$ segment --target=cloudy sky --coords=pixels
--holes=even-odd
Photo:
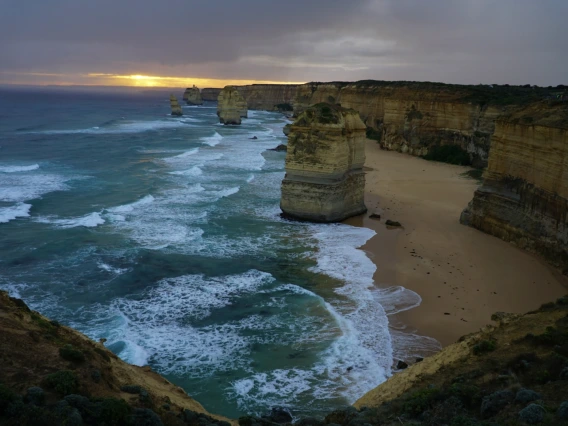
[[[253,81],[294,82],[371,79],[433,81],[470,84],[497,83],[552,85],[568,84],[568,0],[220,0],[0,0],[0,84],[89,84],[186,86],[193,82],[202,87],[221,86],[227,82],[246,83]]]

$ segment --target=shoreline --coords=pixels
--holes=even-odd
[[[566,294],[568,289],[568,278],[541,259],[509,243],[459,223],[459,215],[472,198],[479,182],[461,175],[471,168],[429,161],[397,152],[382,150],[375,141],[366,140],[366,177],[365,202],[368,208],[367,214],[348,219],[343,223],[373,229],[377,234],[361,247],[378,268],[373,277],[376,288],[401,286],[418,294],[422,300],[419,306],[389,316],[390,328],[436,339],[443,347],[455,342],[462,336],[477,331],[491,322],[490,316],[496,312],[525,313]],[[387,229],[384,222],[388,219],[401,222],[402,228]],[[371,213],[381,214],[381,220],[368,218]]]

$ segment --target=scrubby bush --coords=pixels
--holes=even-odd
[[[496,348],[496,342],[493,340],[483,340],[473,346],[473,353],[476,355],[480,355],[489,352],[494,351]]]
[[[62,358],[69,361],[76,362],[81,362],[85,361],[85,356],[83,352],[72,345],[68,344],[63,347],[59,349],[59,353]]]
[[[47,376],[45,381],[48,386],[53,389],[57,392],[64,396],[69,394],[76,393],[78,386],[78,380],[74,372],[67,370],[62,370]]]

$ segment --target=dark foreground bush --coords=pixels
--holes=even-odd
[[[455,145],[443,145],[441,146],[434,146],[430,148],[428,153],[423,158],[427,160],[433,161],[437,161],[451,164],[460,165],[471,165],[471,160],[469,154],[459,146]]]

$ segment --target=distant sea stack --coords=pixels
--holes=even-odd
[[[173,94],[170,95],[171,115],[176,116],[181,116],[183,115],[182,110],[176,98]]]
[[[460,222],[515,244],[521,248],[541,254],[552,264],[568,272],[568,102],[553,103],[542,101],[520,109],[506,118],[497,121],[493,135],[487,170],[484,175],[484,183],[475,193],[473,199],[461,215]]]
[[[189,105],[202,105],[203,103],[200,90],[194,84],[192,88],[187,88],[184,93],[183,98],[184,101]]]
[[[292,218],[317,222],[335,222],[367,212],[364,202],[365,177],[364,172],[366,127],[356,111],[325,103],[320,103],[306,109],[291,126],[286,159],[286,175],[282,183],[281,209],[284,215]]]
[[[221,123],[227,125],[241,125],[241,118],[246,118],[248,113],[247,108],[247,103],[234,86],[226,86],[220,93],[218,99],[217,114],[219,117]]]

